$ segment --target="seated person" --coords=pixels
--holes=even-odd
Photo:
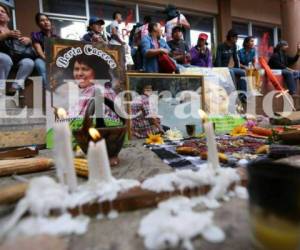
[[[0,3],[0,96],[4,95],[6,86],[6,81],[11,70],[11,68],[16,64],[18,68],[16,78],[8,92],[12,95],[19,91],[24,89],[25,85],[25,81],[27,77],[31,74],[34,68],[34,61],[29,58],[24,58],[17,61],[13,59],[10,55],[7,47],[4,42],[9,39],[18,39],[22,44],[27,45],[31,45],[31,38],[23,36],[19,30],[12,30],[9,28],[9,24],[11,16],[9,8],[4,4]]]
[[[52,28],[53,30],[52,24],[49,18],[46,14],[41,13],[37,13],[35,17],[35,21],[37,25],[40,29],[40,31],[31,33],[31,37],[33,45],[38,56],[38,57],[35,61],[35,67],[40,76],[42,76],[43,83],[44,87],[48,88],[51,87],[46,84],[47,81],[46,76],[46,64],[45,60],[46,60],[44,44],[45,37],[53,38],[57,38],[58,36],[54,34]]]
[[[208,35],[204,33],[200,33],[200,36],[199,34],[197,45],[190,50],[191,58],[191,65],[192,65],[200,67],[212,67],[212,58],[210,50],[207,48],[208,42],[207,44],[208,36]]]
[[[253,67],[255,64],[255,58],[256,54],[254,46],[254,37],[250,36],[249,36],[245,38],[243,44],[243,48],[238,51],[238,54],[240,62],[240,67],[243,69],[247,69],[250,63]]]
[[[190,60],[189,50],[189,46],[187,44],[183,39],[182,27],[177,26],[173,28],[172,33],[172,40],[169,41],[168,44],[171,50],[171,52],[170,54],[173,59],[176,60],[177,63],[183,65],[189,64]]]
[[[165,41],[165,40],[161,38],[161,27],[159,23],[150,23],[148,27],[149,35],[143,37],[141,44],[142,53],[143,57],[143,63],[144,71],[148,72],[157,73],[159,72],[158,56],[162,54],[169,54],[170,50],[169,46],[168,45]]]
[[[287,55],[287,51],[289,47],[287,42],[286,41],[282,41],[277,44],[277,45],[269,61],[269,65],[271,69],[277,69],[282,70],[282,74],[287,86],[289,90],[290,95],[295,95],[297,86],[297,82],[296,82],[300,77],[300,72],[289,68],[290,67],[295,64],[298,60],[300,55],[300,44],[297,45],[297,54],[293,57],[291,57]]]
[[[240,68],[241,68],[247,71],[246,72],[247,77],[251,77],[250,80],[252,87],[259,88],[260,88],[260,77],[259,70],[255,68],[256,59],[256,55],[254,38],[253,36],[249,36],[244,39],[243,44],[243,48],[238,51],[238,54],[240,62]]]
[[[133,118],[132,121],[132,133],[134,137],[141,138],[146,138],[150,134],[154,134],[163,133],[163,129],[160,123],[160,120],[154,112],[152,112],[150,104],[150,98],[149,98],[152,94],[152,85],[147,83],[141,84],[141,89],[138,91],[140,95],[135,99],[131,105],[131,110]]]
[[[96,42],[94,43],[101,42],[107,44],[108,44],[108,38],[106,32],[104,28],[105,23],[104,20],[101,19],[97,17],[91,17],[89,20],[89,27],[88,25],[87,30],[88,32],[82,37],[82,41],[87,42]]]
[[[233,30],[230,30],[227,34],[226,41],[223,43],[218,45],[217,50],[215,62],[215,66],[218,67],[228,67],[233,80],[236,84],[237,91],[238,90],[243,91],[247,91],[247,84],[244,78],[246,75],[245,71],[240,68],[240,65],[237,52],[237,47],[236,45],[238,37],[238,33]],[[244,94],[240,94],[240,99],[242,102],[246,102],[246,97]],[[239,79],[236,83],[236,78],[240,78]]]

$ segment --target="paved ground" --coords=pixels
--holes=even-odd
[[[89,226],[88,232],[82,236],[75,236],[65,237],[61,239],[50,237],[37,237],[29,239],[30,243],[28,248],[25,247],[27,240],[13,243],[18,247],[22,246],[22,249],[40,249],[41,244],[47,249],[101,250],[140,250],[144,249],[142,239],[137,236],[137,232],[141,219],[150,211],[149,209],[133,212],[120,214],[118,218],[114,220],[105,219],[100,221],[93,219]],[[234,199],[225,204],[215,212],[215,221],[226,233],[227,240],[221,244],[211,244],[199,238],[194,239],[195,249],[212,250],[248,250],[252,249],[248,221],[247,202],[243,200]],[[133,143],[130,147],[123,149],[120,156],[121,161],[121,165],[113,169],[113,175],[117,178],[132,178],[141,180],[159,173],[171,172],[172,170],[159,159],[151,152],[140,145],[140,143]],[[10,177],[0,179],[0,187],[7,184],[16,182]],[[12,208],[4,207],[0,211],[0,216],[10,212]],[[0,250],[7,249],[14,249],[12,245],[1,245]],[[35,175],[23,175],[28,179]],[[46,174],[55,175],[54,171],[50,171]],[[48,151],[41,154],[49,155]]]

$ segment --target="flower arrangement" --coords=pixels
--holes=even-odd
[[[148,134],[148,138],[146,138],[146,144],[156,145],[160,145],[164,144],[164,141],[161,135],[159,134]]]

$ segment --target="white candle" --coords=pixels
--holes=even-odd
[[[106,143],[104,139],[101,140],[97,142],[90,141],[89,145],[88,152],[88,159],[89,179],[89,183],[94,184],[92,183],[105,182],[109,182],[112,180],[112,176],[111,172],[109,159],[107,151]]]
[[[54,130],[54,150],[55,162],[57,173],[58,178],[60,183],[67,185],[71,192],[75,191],[77,187],[77,179],[74,166],[73,154],[71,140],[71,133],[69,125],[67,121],[61,121],[55,123],[53,128]]]
[[[208,163],[211,164],[212,168],[216,171],[219,166],[219,162],[217,146],[216,140],[215,138],[214,127],[212,122],[206,122],[202,125],[204,125],[204,128],[207,142],[208,156]]]

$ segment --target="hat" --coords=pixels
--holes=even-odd
[[[237,33],[234,29],[230,29],[232,30],[229,30],[227,34],[227,38],[237,37],[238,35],[238,31]]]
[[[198,37],[198,40],[203,39],[204,40],[206,45],[208,45],[207,41],[208,39],[208,35],[204,33],[200,33]]]
[[[94,24],[99,23],[100,25],[104,25],[105,24],[104,20],[97,17],[91,17],[89,20],[89,26],[93,25]]]
[[[288,42],[284,40],[281,40],[278,44],[278,46],[283,47],[284,46],[288,46]]]
[[[208,40],[208,35],[204,33],[200,33],[198,39],[202,39],[206,41]]]

